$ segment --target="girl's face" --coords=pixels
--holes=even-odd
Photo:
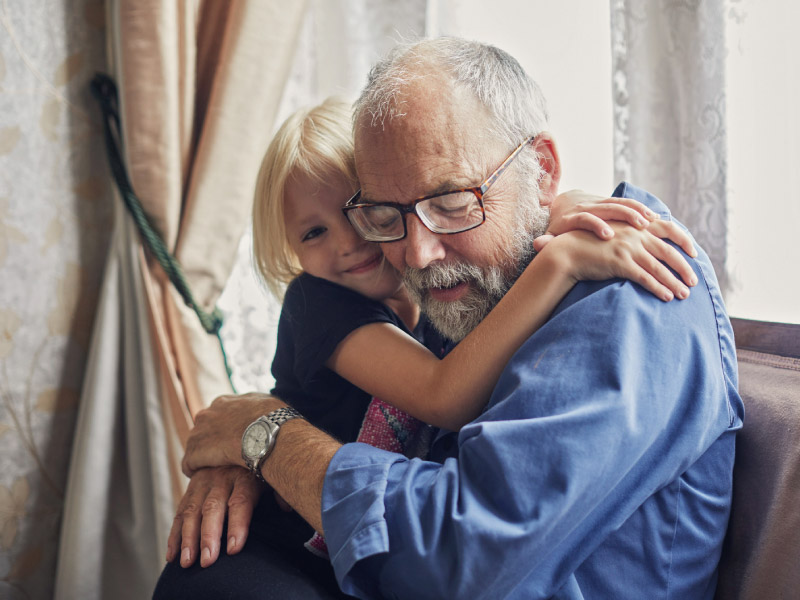
[[[344,286],[375,300],[382,301],[395,295],[402,286],[400,275],[384,258],[380,247],[376,244],[365,241],[357,235],[340,209],[352,193],[351,186],[341,174],[332,175],[324,186],[304,174],[291,176],[287,182],[284,199],[284,216],[286,233],[290,247],[295,253],[304,271],[312,275]]]

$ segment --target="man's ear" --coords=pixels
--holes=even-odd
[[[561,173],[560,158],[555,141],[550,133],[545,131],[538,134],[532,143],[533,150],[537,153],[538,160],[544,172],[539,182],[540,188],[540,206],[550,206],[558,193],[558,189]]]

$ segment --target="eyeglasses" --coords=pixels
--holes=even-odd
[[[406,214],[416,214],[425,227],[433,233],[442,234],[456,234],[473,229],[485,222],[484,195],[519,154],[525,146],[535,140],[537,136],[531,136],[522,143],[504,160],[502,164],[477,187],[464,188],[420,197],[409,204],[360,202],[361,189],[350,198],[342,209],[352,226],[363,239],[373,242],[390,242],[404,239],[407,235]]]

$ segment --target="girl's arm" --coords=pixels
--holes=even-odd
[[[693,270],[675,249],[648,231],[608,222],[615,232],[610,240],[604,242],[588,232],[573,232],[554,238],[530,264],[505,296],[483,321],[442,360],[397,327],[386,323],[373,323],[353,331],[339,344],[327,362],[327,366],[358,387],[426,422],[447,429],[456,430],[477,417],[485,405],[504,367],[519,347],[546,321],[550,314],[577,281],[586,279],[601,280],[616,277],[631,279],[665,301],[688,295],[688,290],[660,261],[664,261],[690,285],[696,283]],[[685,246],[688,236],[673,223],[657,221],[655,229]]]

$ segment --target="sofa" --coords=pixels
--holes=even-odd
[[[716,600],[775,600],[800,598],[800,325],[732,319],[738,355],[740,392],[745,405],[745,424],[737,439],[732,507],[729,526],[720,563]]]

